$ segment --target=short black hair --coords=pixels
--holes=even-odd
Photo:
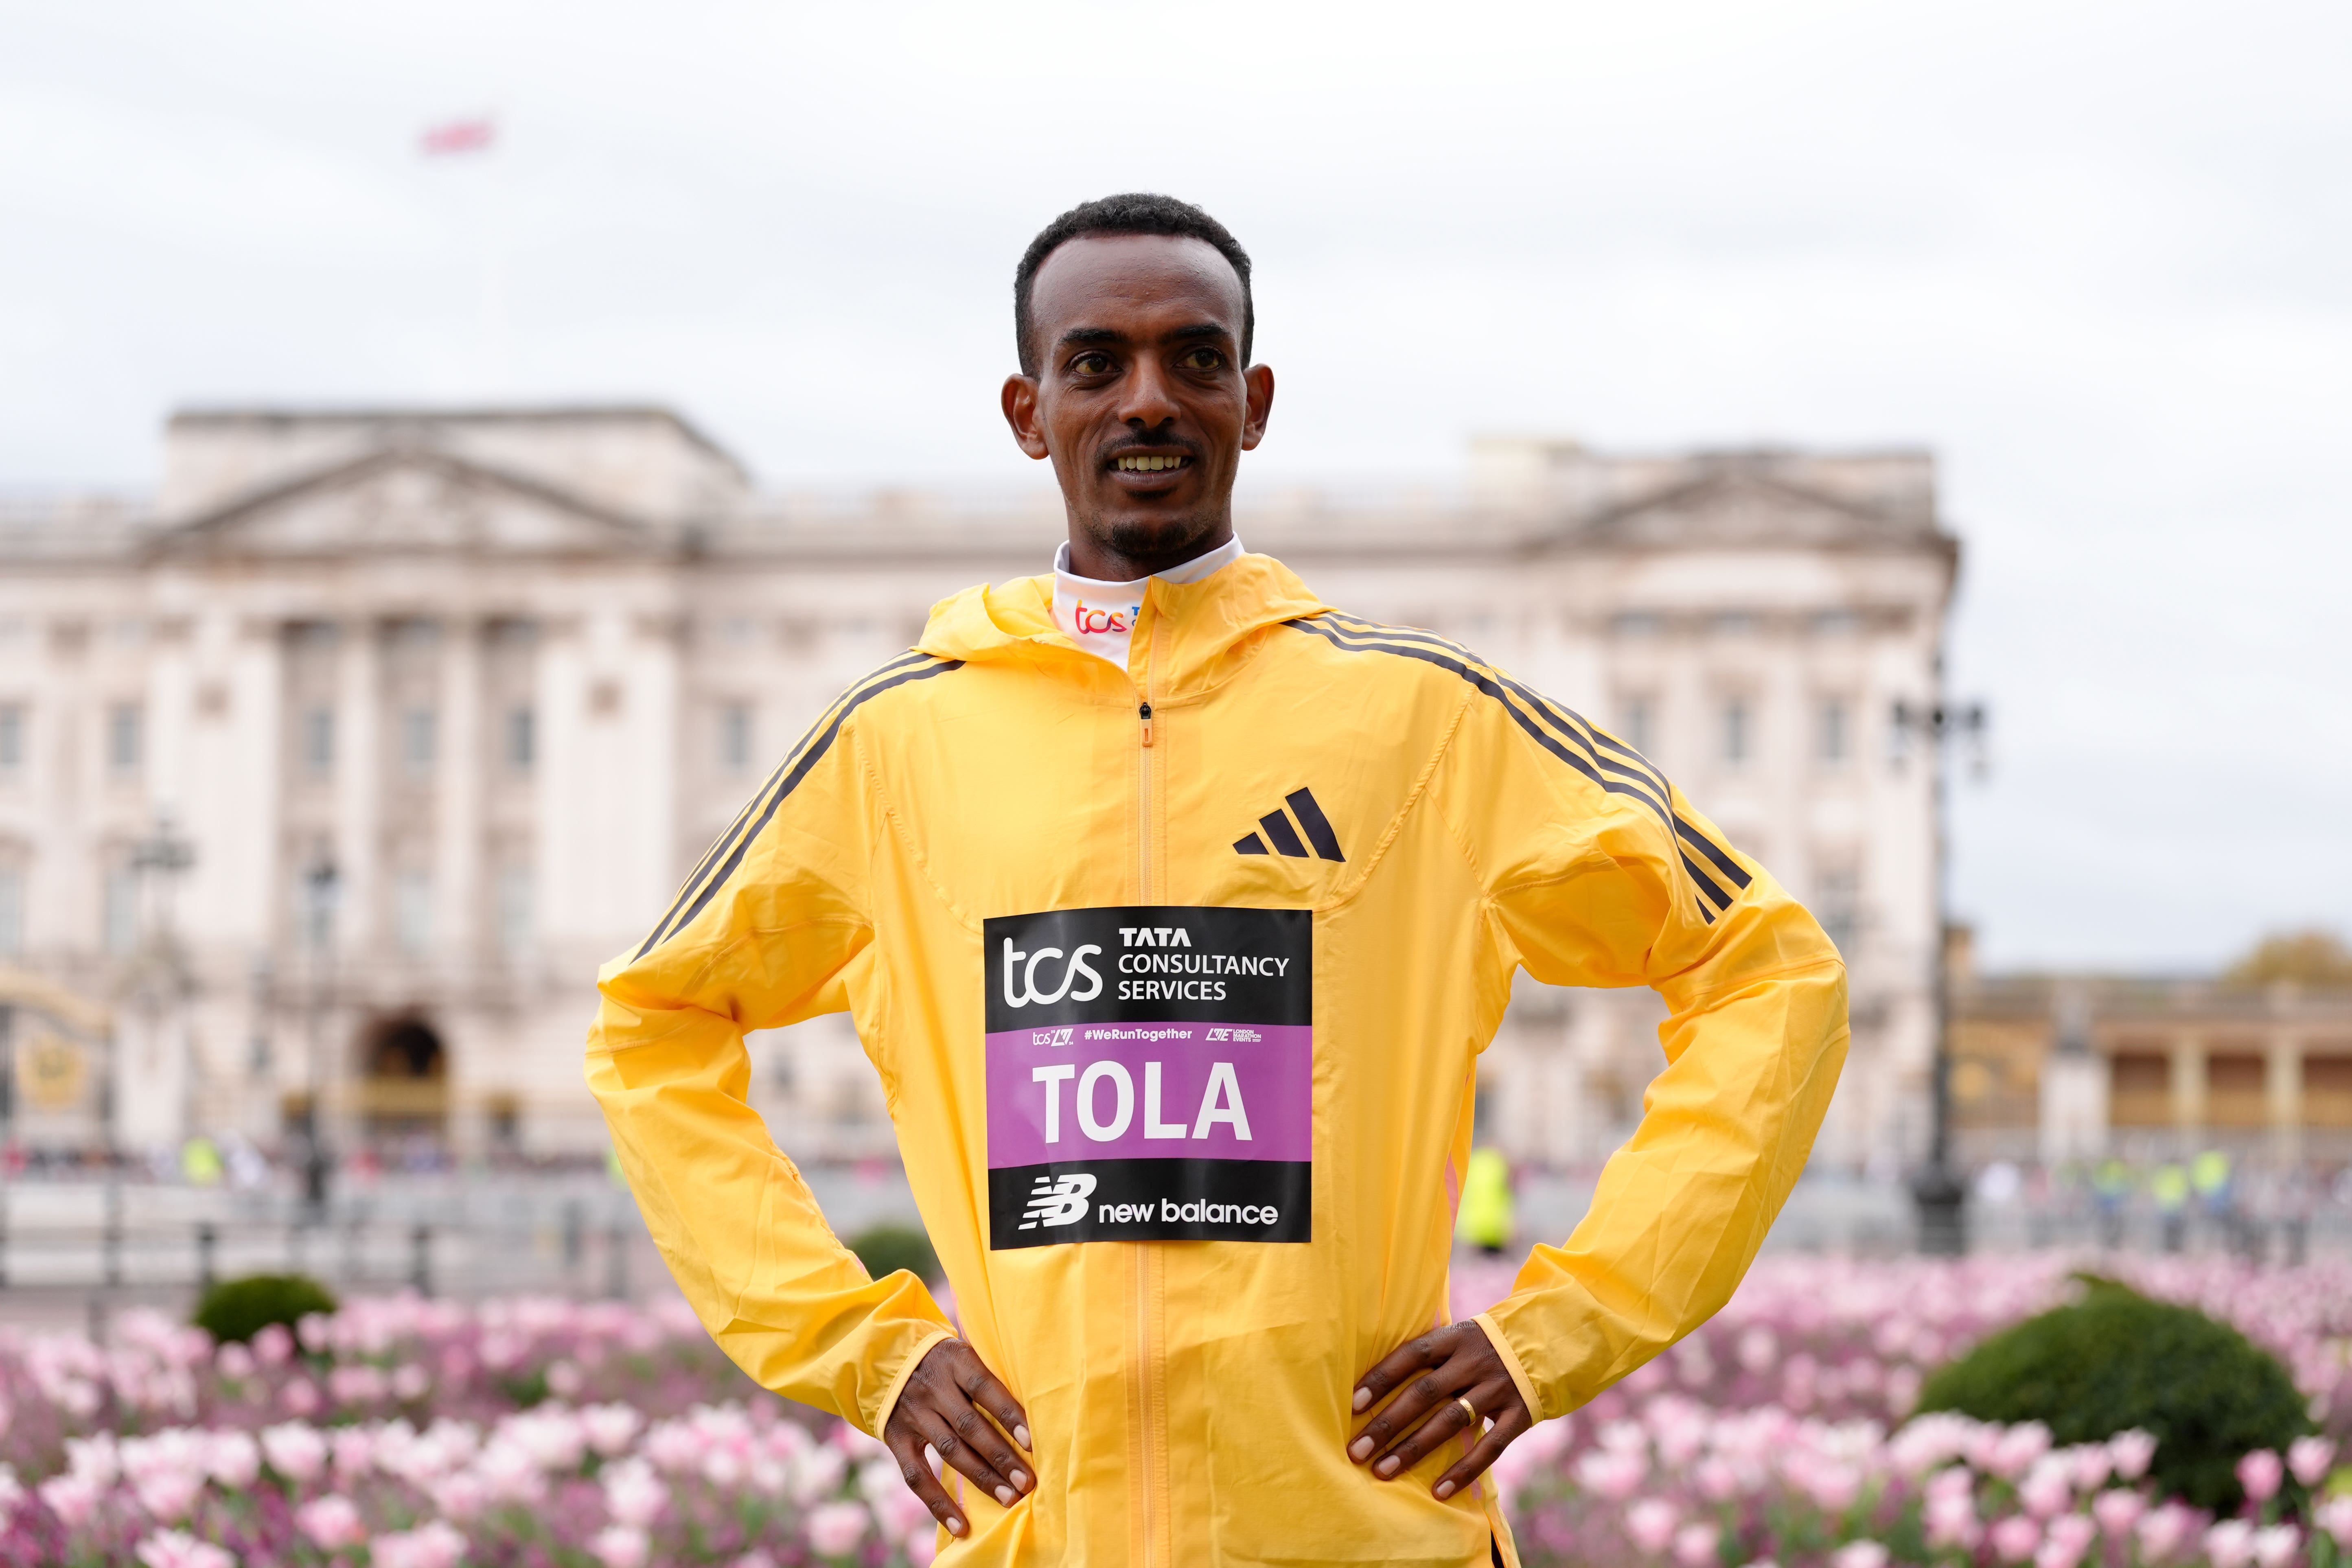
[[[1084,237],[1144,235],[1192,237],[1212,246],[1230,263],[1240,280],[1244,312],[1239,350],[1244,366],[1250,363],[1255,325],[1250,257],[1229,230],[1201,207],[1164,195],[1126,192],[1083,203],[1055,217],[1030,243],[1018,264],[1014,282],[1014,316],[1019,363],[1023,374],[1036,375],[1039,363],[1031,341],[1034,325],[1031,300],[1035,277],[1049,256],[1066,242]]]

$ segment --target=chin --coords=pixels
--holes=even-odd
[[[1132,557],[1158,557],[1180,551],[1206,538],[1217,526],[1216,515],[1185,515],[1172,516],[1119,517],[1098,519],[1091,531],[1100,543],[1121,554]]]

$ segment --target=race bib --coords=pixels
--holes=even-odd
[[[992,1249],[1093,1240],[1309,1241],[1311,1233],[1312,1083],[1312,930],[1309,911],[1142,905],[1050,911],[986,920],[986,1073]]]

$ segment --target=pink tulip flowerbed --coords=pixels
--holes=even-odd
[[[2219,1261],[2101,1259],[2095,1266],[2157,1297],[2199,1306],[2277,1353],[2295,1377],[2323,1430],[2282,1453],[2250,1453],[2237,1468],[2251,1501],[2243,1517],[2219,1519],[2155,1497],[2145,1478],[2157,1444],[2147,1433],[2118,1432],[2103,1443],[2060,1447],[2039,1423],[2003,1427],[1949,1415],[1911,1415],[1926,1376],[1983,1336],[2064,1300],[2076,1259],[2046,1255],[1948,1262],[1764,1258],[1717,1318],[1573,1415],[1538,1427],[1507,1450],[1495,1469],[1529,1564],[1885,1568],[1894,1563],[2045,1568],[2298,1568],[2352,1564],[2352,1471],[2333,1471],[2339,1447],[2352,1455],[2352,1267],[2258,1271]],[[1513,1268],[1475,1265],[1456,1271],[1455,1313],[1472,1312],[1508,1290]],[[2312,1500],[2300,1518],[2287,1510],[2289,1475]]]
[[[648,1310],[542,1300],[490,1301],[475,1308],[401,1298],[353,1302],[338,1313],[217,1348],[204,1332],[145,1313],[123,1313],[104,1347],[79,1336],[0,1337],[2,1563],[216,1568],[340,1564],[360,1568],[644,1568],[658,1564],[929,1563],[935,1528],[879,1443],[756,1389],[715,1348],[681,1302]]]
[[[514,1300],[466,1306],[404,1298],[367,1301],[230,1346],[152,1314],[122,1313],[108,1337],[0,1335],[0,1564],[140,1564],[149,1568],[627,1568],[927,1563],[936,1531],[878,1443],[756,1390],[718,1353],[685,1309]],[[1717,1321],[1572,1416],[1536,1429],[1496,1467],[1528,1563],[1606,1568],[1887,1568],[1897,1563],[1958,1568],[2344,1568],[2352,1563],[2352,1493],[2327,1494],[2339,1442],[2352,1453],[2352,1270],[2337,1266],[2259,1273],[2207,1262],[2112,1266],[2150,1293],[2206,1307],[2282,1354],[2324,1430],[2284,1452],[2245,1455],[2239,1471],[2252,1500],[2242,1517],[2217,1520],[2155,1497],[2145,1478],[2154,1443],[2143,1433],[2067,1448],[2033,1425],[2005,1428],[1910,1411],[1927,1373],[1986,1333],[2064,1299],[2067,1260],[2029,1258],[1946,1263],[1767,1259]],[[1507,1290],[1512,1268],[1474,1263],[1456,1271],[1456,1311],[1473,1311]]]

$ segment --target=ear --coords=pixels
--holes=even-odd
[[[1249,367],[1244,373],[1246,408],[1241,440],[1242,450],[1254,450],[1262,439],[1270,416],[1275,392],[1275,375],[1269,365],[1258,364]]]
[[[1005,379],[1000,398],[1003,414],[1020,448],[1033,459],[1044,459],[1049,456],[1039,409],[1039,389],[1036,378],[1024,374],[1014,374]]]

